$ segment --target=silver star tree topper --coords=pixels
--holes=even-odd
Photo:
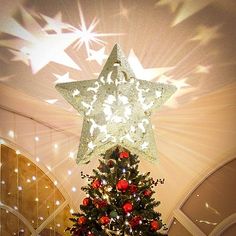
[[[105,152],[112,147],[116,145],[120,145],[135,153],[152,161],[157,159],[157,153],[155,140],[150,119],[153,110],[159,107],[176,91],[176,87],[172,85],[156,83],[136,79],[134,74],[130,67],[126,58],[118,45],[116,43],[98,79],[94,80],[89,80],[57,84],[56,88],[64,97],[78,112],[84,116],[84,120],[77,158],[77,163],[87,163],[92,157],[96,157]]]

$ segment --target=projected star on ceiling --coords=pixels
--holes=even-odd
[[[84,116],[83,126],[77,159],[77,163],[85,163],[92,158],[99,155],[115,145],[119,144],[127,148],[133,152],[142,156],[150,160],[156,160],[157,156],[156,147],[150,117],[153,111],[164,103],[176,90],[175,86],[136,79],[134,74],[129,65],[123,53],[118,45],[115,45],[98,79],[58,84],[57,83],[56,88],[64,97],[78,112]]]
[[[214,1],[215,0],[160,0],[154,5],[157,6],[162,6],[166,5],[170,7],[171,11],[174,12],[178,9],[176,8],[180,8],[177,13],[177,14],[173,23],[173,27],[174,26],[180,23],[189,17],[195,14],[201,10]]]
[[[152,80],[173,69],[175,67],[166,67],[152,68],[144,69],[144,68],[140,62],[133,49],[131,49],[128,57],[128,61],[135,74],[136,78],[149,81]]]
[[[84,15],[81,7],[79,3],[78,4],[79,13],[80,21],[80,27],[78,30],[76,27],[72,27],[73,32],[77,35],[78,39],[76,43],[74,44],[74,48],[79,49],[83,46],[81,45],[85,45],[86,50],[88,57],[90,54],[89,55],[90,52],[92,43],[96,43],[100,45],[104,45],[106,42],[100,38],[104,37],[113,36],[123,35],[124,34],[116,33],[98,33],[94,31],[99,22],[99,20],[95,18],[92,20],[91,24],[87,27]]]
[[[45,15],[41,14],[42,18],[47,22],[47,26],[46,24],[43,28],[44,31],[54,31],[59,34],[60,32],[61,34],[63,29],[67,29],[67,30],[71,28],[71,25],[67,24],[62,22],[62,17],[61,12],[58,12],[54,17],[54,18],[49,17]]]
[[[75,80],[70,78],[69,73],[68,71],[67,73],[66,73],[63,75],[54,74],[53,72],[53,74],[57,79],[58,80],[54,81],[55,84],[60,83],[74,82]]]
[[[213,40],[220,37],[222,35],[219,32],[219,30],[220,26],[218,25],[210,27],[203,25],[202,25],[198,27],[196,31],[197,31],[196,37],[195,35],[191,40],[194,41],[200,41],[201,46],[202,45],[206,45]]]
[[[80,70],[80,68],[68,55],[64,50],[74,42],[75,42],[78,37],[75,33],[69,33],[49,34],[42,30],[42,28],[34,18],[23,8],[21,8],[22,19],[25,25],[25,29],[12,19],[12,26],[15,26],[15,30],[14,36],[18,36],[18,39],[10,40],[1,40],[0,45],[13,49],[19,52],[18,53],[11,51],[15,56],[12,60],[19,60],[27,63],[26,56],[32,69],[32,73],[35,74],[45,67],[48,63],[53,62],[67,66],[75,69]],[[5,33],[11,34],[11,30]]]
[[[97,51],[95,50],[90,49],[89,52],[89,57],[85,60],[90,61],[94,60],[100,65],[102,65],[104,59],[107,59],[107,55],[105,53],[105,47],[103,47]]]
[[[209,74],[210,72],[211,65],[210,67],[210,65],[206,66],[202,65],[198,65],[195,70],[195,73],[204,74]]]

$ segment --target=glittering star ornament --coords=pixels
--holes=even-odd
[[[56,88],[64,97],[78,112],[84,116],[84,120],[77,158],[77,163],[87,163],[91,158],[96,157],[105,152],[110,148],[116,145],[120,145],[127,148],[132,152],[151,161],[156,160],[157,156],[156,145],[150,119],[152,112],[159,107],[176,91],[176,87],[172,85],[166,84],[155,83],[148,81],[136,79],[134,74],[129,65],[123,53],[118,45],[115,45],[98,79],[57,84]]]

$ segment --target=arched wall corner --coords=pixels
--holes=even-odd
[[[224,160],[219,163],[216,164],[213,168],[205,170],[201,175],[197,176],[193,182],[189,184],[189,187],[185,189],[184,193],[182,197],[176,206],[172,214],[167,221],[167,226],[169,229],[175,218],[181,223],[186,224],[186,222],[180,222],[186,217],[180,217],[180,219],[178,219],[178,215],[186,215],[180,210],[183,205],[189,198],[192,194],[207,178],[213,174],[222,167],[226,165],[228,163],[236,159],[235,154],[235,150],[232,150],[224,154],[228,157],[226,158],[221,158]],[[231,225],[235,222],[235,215],[228,217],[220,223],[218,227],[216,227],[216,231],[223,232],[223,230],[224,230]],[[211,236],[218,235],[220,234],[215,234],[213,229]],[[177,212],[182,214],[176,214],[176,212]],[[233,216],[233,223],[231,221]]]
[[[57,181],[57,187],[65,199],[65,202],[73,209],[77,210],[77,208],[74,204],[66,190],[64,188],[60,181],[53,173],[49,171],[47,167],[41,162],[37,162],[33,156],[22,147],[21,147],[15,143],[14,143],[7,139],[0,136],[0,146],[3,145],[15,150],[15,151],[19,151],[19,153],[26,157],[39,168],[45,173],[52,182]],[[1,156],[1,151],[0,154]]]

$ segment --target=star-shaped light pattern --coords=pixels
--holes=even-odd
[[[70,78],[69,73],[68,71],[67,73],[63,74],[65,75],[52,74],[58,79],[53,83],[58,84],[56,83],[61,83],[72,82],[76,80]]]
[[[164,106],[171,108],[177,108],[179,105],[178,99],[185,94],[186,94],[195,90],[195,88],[191,87],[187,82],[188,78],[178,79],[180,80],[173,79],[173,76],[170,76],[162,75],[158,78],[157,82],[164,84],[170,84],[176,87],[177,89],[177,90],[172,97],[172,99],[167,101]]]
[[[104,59],[107,59],[107,55],[105,53],[105,47],[103,47],[97,51],[90,49],[89,52],[89,57],[86,59],[89,61],[95,60],[99,65],[102,65]]]
[[[63,32],[61,31],[64,29],[70,29],[71,27],[70,25],[62,22],[62,17],[61,12],[58,12],[55,16],[54,18],[49,17],[42,14],[41,15],[43,19],[47,22],[47,26],[46,24],[43,29],[45,31],[54,31],[59,34]]]
[[[15,56],[12,60],[20,60],[27,64],[26,57],[32,69],[33,74],[35,74],[43,68],[50,62],[55,62],[75,69],[80,70],[80,68],[67,54],[64,50],[74,42],[78,37],[75,33],[69,33],[49,34],[42,30],[41,26],[37,22],[24,8],[21,8],[21,14],[26,28],[29,30],[26,35],[25,28],[23,31],[22,26],[16,26],[15,32],[19,32],[16,36],[21,39],[11,40],[1,40],[0,45],[2,45],[18,51],[18,53],[12,51]]]
[[[195,14],[199,11],[201,10],[214,1],[214,0],[171,0],[160,0],[154,5],[157,6],[165,6],[165,5],[169,6],[172,12],[175,12],[180,6],[180,8],[177,14],[173,23],[173,27],[174,26],[180,23],[189,17]]]
[[[133,49],[131,49],[129,54],[128,59],[129,63],[135,74],[136,78],[150,81],[151,80],[155,79],[156,77],[160,76],[169,71],[173,69],[175,67],[166,67],[152,68],[144,69],[144,68],[135,54]]]
[[[150,116],[153,110],[157,108],[161,105],[177,90],[173,85],[162,84],[136,79],[127,61],[118,45],[115,45],[102,71],[97,80],[88,80],[69,83],[57,84],[56,87],[69,103],[83,115],[84,119],[82,132],[77,159],[77,163],[85,163],[91,158],[100,154],[117,144],[124,146],[135,153],[140,154],[150,160],[156,160],[157,156],[155,141],[150,120]]]
[[[220,33],[218,32],[220,27],[219,25],[210,27],[203,25],[202,25],[197,28],[197,32],[196,36],[195,36],[190,40],[195,41],[200,41],[200,45],[206,45],[212,40],[220,37]]]
[[[91,47],[90,49],[90,47],[92,43],[96,43],[102,45],[104,45],[106,42],[100,38],[103,37],[122,35],[123,34],[115,33],[98,33],[93,31],[96,27],[99,22],[99,20],[95,18],[94,18],[91,23],[87,28],[85,20],[82,10],[82,9],[79,3],[78,2],[78,6],[80,19],[81,24],[80,25],[80,29],[78,29],[74,27],[72,27],[73,31],[78,35],[79,40],[75,43],[74,47],[79,50],[82,45],[85,45],[86,50],[88,57],[90,54]]]
[[[195,73],[204,74],[209,74],[210,72],[210,70],[211,66],[207,65],[209,66],[198,65],[195,70]]]

